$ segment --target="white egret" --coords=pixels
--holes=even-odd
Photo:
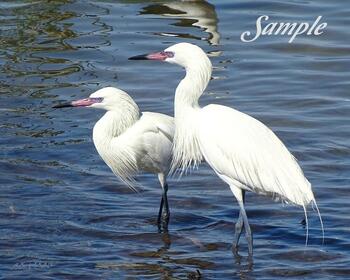
[[[250,256],[253,251],[253,240],[244,205],[246,191],[250,191],[279,198],[286,202],[292,203],[303,207],[307,224],[306,206],[311,203],[317,206],[309,181],[305,177],[296,160],[276,135],[265,125],[253,117],[226,106],[211,104],[201,108],[198,104],[198,100],[204,91],[211,77],[212,65],[206,53],[198,46],[188,43],[178,43],[160,52],[132,57],[131,60],[157,60],[164,61],[182,66],[185,70],[186,74],[177,87],[175,95],[175,130],[173,154],[173,167],[181,166],[184,170],[192,166],[198,165],[204,158],[222,180],[227,183],[238,202],[240,209],[239,217],[235,229],[233,247],[236,251],[242,230],[244,227]],[[321,222],[323,232],[323,227],[321,218],[319,215]]]
[[[85,107],[103,109],[107,111],[104,115],[95,125],[93,129],[93,142],[100,156],[117,177],[134,189],[134,177],[139,171],[143,171],[157,174],[162,190],[162,195],[158,217],[158,224],[160,230],[162,226],[166,231],[170,213],[168,204],[167,195],[168,187],[166,179],[170,168],[172,157],[172,144],[174,133],[174,118],[163,114],[150,112],[143,112],[141,115],[137,105],[131,97],[125,92],[119,89],[111,87],[106,87],[95,92],[88,98],[57,105],[53,108],[76,107]]]

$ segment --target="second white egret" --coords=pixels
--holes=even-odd
[[[117,177],[134,189],[134,175],[141,171],[153,173],[157,174],[162,190],[162,195],[158,217],[158,227],[167,230],[170,214],[167,197],[168,187],[166,178],[170,169],[172,158],[172,145],[174,133],[174,121],[172,117],[163,114],[150,112],[144,112],[141,114],[137,105],[131,97],[125,92],[119,89],[111,87],[106,87],[95,92],[88,98],[61,104],[54,106],[54,108],[75,107],[85,107],[102,109],[107,111],[103,117],[96,123],[93,129],[93,141],[98,152],[101,157]]]

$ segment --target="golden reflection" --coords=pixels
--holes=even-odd
[[[9,77],[17,78],[21,77],[28,78],[32,87],[35,82],[33,80],[37,77],[36,84],[40,85],[44,79],[67,75],[80,71],[79,67],[75,65],[71,65],[67,59],[46,57],[42,52],[57,52],[75,49],[66,40],[76,38],[77,34],[71,29],[72,25],[64,22],[77,16],[75,12],[61,10],[60,7],[72,1],[66,0],[42,3],[37,2],[24,5],[14,6],[10,5],[11,17],[4,18],[5,25],[0,28],[2,35],[0,39],[1,46],[0,50],[3,60],[0,64],[0,69]],[[13,81],[10,80],[3,84],[13,87]],[[0,13],[4,13],[6,7],[0,6]],[[25,84],[17,82],[18,86]]]
[[[155,14],[170,18],[178,19],[178,22],[174,25],[179,26],[189,27],[193,26],[198,27],[204,30],[208,34],[208,38],[199,38],[193,35],[186,34],[172,33],[158,33],[164,36],[173,36],[185,38],[191,38],[208,41],[212,45],[218,45],[220,42],[220,34],[218,31],[218,18],[215,10],[215,6],[205,1],[169,1],[162,3],[152,4],[145,7],[143,9],[140,13],[143,14]]]
[[[156,250],[144,250],[128,253],[132,258],[137,260],[134,262],[102,262],[96,264],[96,268],[101,269],[121,271],[133,276],[140,276],[144,277],[148,275],[159,275],[161,279],[176,279],[180,275],[187,278],[183,279],[202,279],[203,271],[214,268],[215,264],[201,257],[185,257],[182,251],[178,251],[175,249],[169,250],[172,243],[172,237],[167,231],[162,233],[158,233],[157,238],[159,238],[163,244]],[[175,236],[176,243],[183,243],[188,244],[188,239],[179,236]]]

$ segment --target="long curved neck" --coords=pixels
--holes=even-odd
[[[175,106],[174,110],[175,114],[175,130],[173,154],[172,172],[174,171],[179,167],[184,171],[193,166],[197,166],[202,160],[203,156],[200,150],[199,142],[197,136],[197,116],[200,108],[198,101],[207,86],[211,76],[212,69],[211,62],[206,55],[202,60],[196,61],[190,66],[186,68],[186,74],[183,80],[179,84],[176,90],[175,97]]]
[[[175,116],[176,117],[183,111],[189,108],[199,108],[198,100],[206,88],[208,84],[211,77],[212,70],[212,66],[210,60],[206,57],[201,62],[197,63],[185,68],[186,70],[186,74],[179,84],[176,90],[175,95],[175,102],[174,106]]]
[[[93,131],[93,142],[99,154],[104,161],[117,176],[123,181],[131,186],[132,176],[136,171],[136,163],[131,158],[133,154],[127,147],[121,139],[123,134],[138,121],[140,117],[140,113],[137,106],[134,102],[133,104],[123,104],[119,109],[108,111],[95,125]]]
[[[120,136],[130,127],[135,124],[140,117],[139,107],[133,102],[124,102],[116,108],[112,110],[106,112],[104,116],[95,124],[93,131],[93,141],[95,145],[97,150],[102,158],[106,161],[105,154],[110,154],[111,150],[112,140],[116,139]]]
[[[115,110],[106,112],[104,116],[95,124],[93,132],[93,137],[94,141],[97,140],[97,142],[109,142],[113,139],[120,136],[122,134],[139,119],[139,111],[137,107],[137,110],[130,111],[121,109],[122,110]]]

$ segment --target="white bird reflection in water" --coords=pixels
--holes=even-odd
[[[161,15],[165,17],[180,19],[175,25],[188,27],[193,26],[198,27],[202,29],[209,34],[208,38],[198,38],[193,35],[186,34],[172,33],[157,33],[163,36],[189,38],[204,40],[208,41],[212,45],[218,45],[220,42],[220,34],[218,31],[218,18],[215,10],[215,6],[205,1],[171,1],[167,2],[154,4],[144,7],[140,14],[154,14]]]

